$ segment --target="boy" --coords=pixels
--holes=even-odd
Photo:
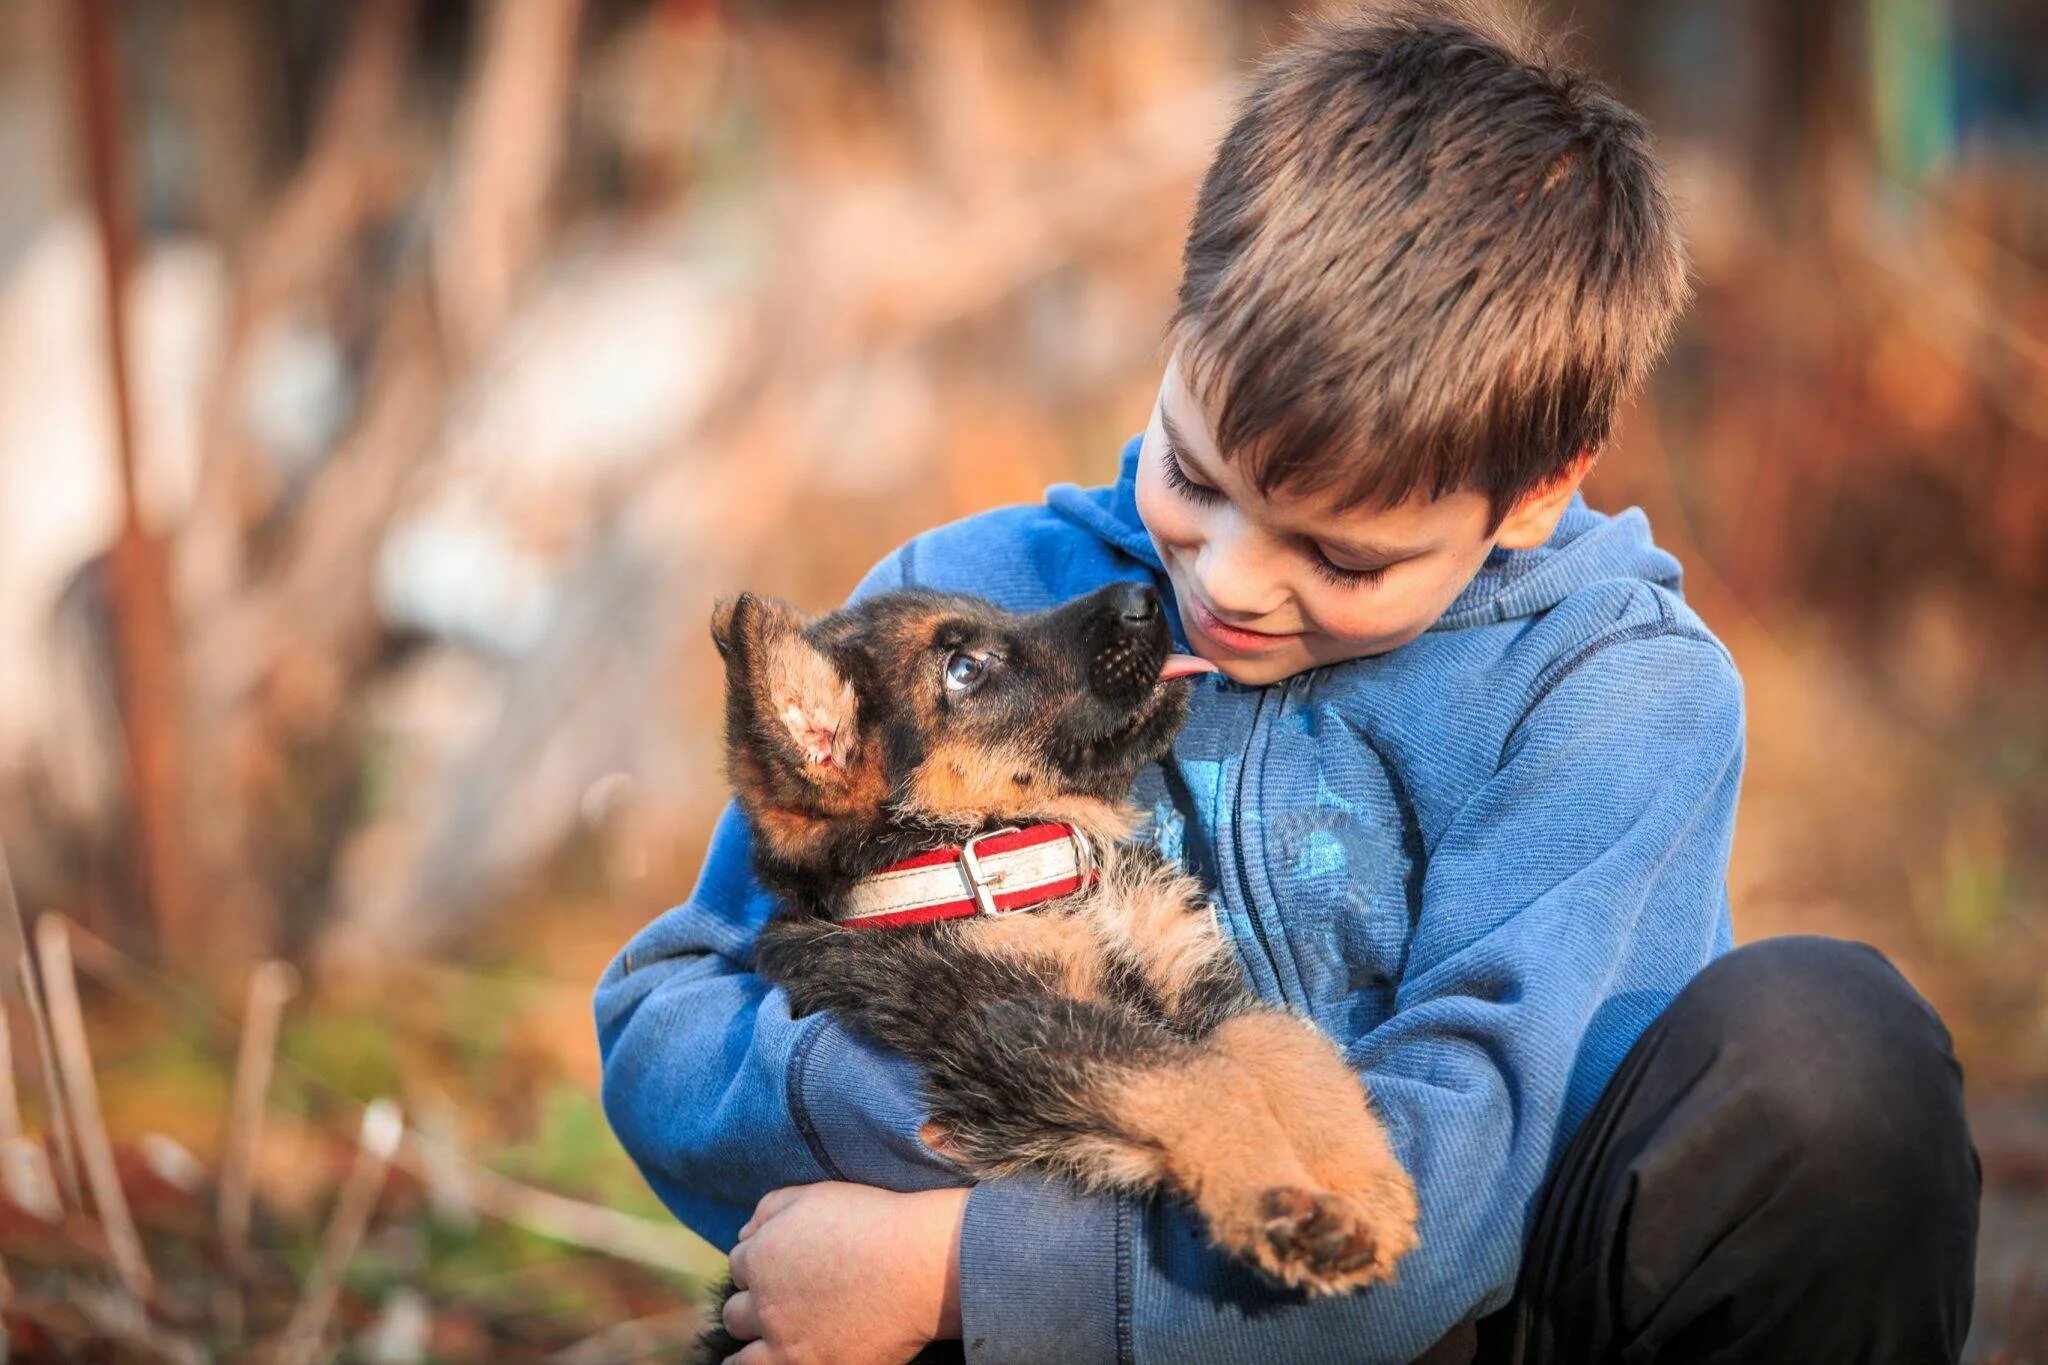
[[[1967,1326],[1977,1181],[1946,1034],[1922,1001],[1869,949],[1806,939],[1731,949],[1725,877],[1743,743],[1740,684],[1729,657],[1678,595],[1679,565],[1652,544],[1640,513],[1602,517],[1576,496],[1619,403],[1637,387],[1685,301],[1685,269],[1674,219],[1640,119],[1522,35],[1476,14],[1401,7],[1322,24],[1284,51],[1253,88],[1201,188],[1158,406],[1110,489],[1052,489],[1044,507],[999,510],[918,538],[878,567],[860,591],[916,583],[1036,610],[1119,578],[1152,582],[1174,604],[1184,645],[1211,661],[1174,754],[1137,789],[1159,846],[1205,879],[1256,989],[1308,1016],[1346,1047],[1420,1192],[1422,1239],[1391,1284],[1313,1302],[1279,1292],[1212,1252],[1186,1211],[1018,1179],[966,1189],[922,1141],[918,1076],[826,1016],[800,1020],[743,965],[769,905],[748,875],[745,833],[728,812],[695,895],[629,944],[597,993],[607,1109],[622,1141],[678,1216],[735,1251],[727,1322],[753,1360],[903,1360],[929,1340],[960,1337],[971,1360],[1529,1360],[1939,1360],[1957,1356]]]

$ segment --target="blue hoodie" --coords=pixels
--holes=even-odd
[[[1680,565],[1655,545],[1640,511],[1607,517],[1575,500],[1545,546],[1494,553],[1430,632],[1386,654],[1317,668],[1262,688],[1197,677],[1190,718],[1169,759],[1142,776],[1135,796],[1158,845],[1213,887],[1219,915],[1259,993],[1308,1016],[1337,1040],[1363,1078],[1420,1195],[1420,1243],[1390,1284],[1312,1302],[1278,1291],[1209,1248],[1198,1224],[1178,1202],[1080,1195],[1055,1182],[1025,1177],[981,1184],[968,1199],[960,1256],[963,1338],[976,1361],[1407,1361],[1460,1322],[1507,1302],[1544,1178],[1629,1047],[1688,980],[1731,943],[1725,879],[1743,750],[1743,691],[1731,658],[1679,596]],[[749,873],[749,833],[730,807],[717,829],[695,894],[641,931],[606,972],[596,996],[606,1110],[622,1143],[677,1217],[724,1247],[769,1188],[841,1179],[907,1191],[962,1183],[958,1172],[922,1144],[919,1074],[825,1014],[792,1022],[783,993],[748,971],[751,941],[772,905]],[[1000,509],[919,536],[871,572],[856,595],[906,585],[981,594],[1016,610],[1037,610],[1120,579],[1171,588],[1135,510],[1135,439],[1112,488],[1054,487],[1042,506]]]

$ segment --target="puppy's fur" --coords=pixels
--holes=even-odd
[[[1088,1189],[1175,1193],[1197,1209],[1215,1243],[1285,1286],[1330,1295],[1386,1278],[1415,1240],[1416,1199],[1355,1076],[1324,1034],[1251,994],[1198,886],[1130,836],[1129,787],[1140,768],[1164,755],[1185,714],[1186,682],[1159,680],[1171,640],[1150,588],[1118,584],[1040,615],[1011,614],[976,599],[911,591],[881,595],[812,622],[784,605],[745,595],[718,608],[712,631],[728,668],[728,765],[753,833],[758,874],[784,905],[759,936],[757,969],[786,988],[795,1014],[824,1010],[925,1068],[933,1117],[925,1139],[979,1180],[1029,1169],[1056,1173]],[[1104,851],[1097,883],[1034,909],[914,927],[844,929],[831,921],[836,905],[859,879],[901,860],[1001,826],[1069,821]]]

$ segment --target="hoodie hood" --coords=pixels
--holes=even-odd
[[[1548,542],[1530,550],[1495,549],[1431,630],[1450,630],[1542,614],[1582,588],[1612,580],[1639,580],[1678,594],[1682,571],[1677,559],[1655,545],[1646,516],[1638,508],[1611,515],[1593,510],[1576,494]],[[1132,437],[1122,452],[1119,476],[1114,485],[1085,489],[1071,483],[1048,489],[1047,505],[1061,516],[1162,574],[1165,570],[1137,511],[1134,482],[1142,437]]]

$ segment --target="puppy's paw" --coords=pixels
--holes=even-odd
[[[1264,1191],[1259,1200],[1259,1217],[1249,1258],[1278,1282],[1314,1295],[1340,1294],[1391,1277],[1394,1263],[1413,1241],[1412,1227],[1398,1231],[1392,1246],[1361,1205],[1344,1196],[1323,1190],[1278,1186]]]
[[[1330,1187],[1362,1211],[1374,1231],[1378,1255],[1388,1275],[1396,1263],[1417,1246],[1419,1209],[1416,1193],[1409,1177],[1389,1155],[1374,1164],[1350,1163],[1339,1172],[1344,1178],[1329,1180]],[[1316,1170],[1318,1179],[1326,1178],[1324,1170]]]

